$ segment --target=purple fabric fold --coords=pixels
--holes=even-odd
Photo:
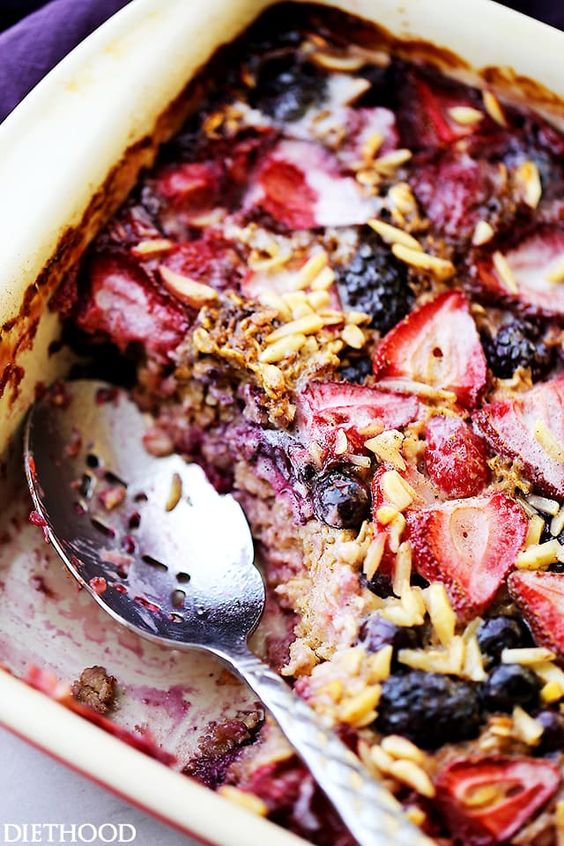
[[[130,1],[128,0],[37,0],[0,0],[0,29],[3,15],[7,25],[20,18],[19,22],[0,34],[0,122],[17,104],[37,83],[56,64],[75,46],[114,13]],[[501,0],[504,4],[541,19],[557,27],[564,28],[564,0]]]
[[[107,19],[130,0],[52,0],[0,35],[0,121],[4,119],[18,103],[40,80],[53,67],[75,46]]]

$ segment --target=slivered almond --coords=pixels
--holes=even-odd
[[[366,341],[365,335],[359,327],[353,324],[346,324],[341,333],[341,337],[344,342],[353,349],[361,350]]]
[[[333,269],[327,266],[328,267],[323,268],[312,281],[310,286],[313,291],[327,290],[334,284],[336,276]]]
[[[296,284],[297,288],[302,289],[308,287],[316,277],[328,264],[328,258],[327,254],[323,249],[314,253],[305,263],[299,271]]]
[[[338,429],[336,435],[334,451],[336,455],[342,455],[346,453],[348,448],[348,440],[345,431],[342,429]]]
[[[561,533],[564,528],[564,505],[560,510],[557,515],[555,515],[551,521],[549,529],[551,534],[556,537]]]
[[[560,509],[558,501],[537,495],[529,495],[526,500],[528,504],[537,510],[552,516],[556,516]]]
[[[513,710],[512,716],[513,720],[513,732],[516,737],[528,745],[533,746],[538,745],[544,730],[543,725],[531,716],[520,706],[516,706]]]
[[[555,264],[551,265],[551,270],[547,273],[546,277],[548,281],[555,283],[564,282],[564,256],[557,260]]]
[[[373,218],[367,221],[368,225],[388,244],[401,244],[406,247],[415,250],[422,251],[422,247],[419,241],[402,229],[380,220]]]
[[[410,590],[410,583],[412,564],[412,554],[410,542],[403,542],[398,547],[393,577],[393,593],[402,598],[406,592]]]
[[[507,125],[505,116],[501,106],[496,96],[491,91],[485,90],[483,92],[483,100],[486,110],[492,119],[501,126],[506,127]]]
[[[445,280],[451,277],[455,271],[454,265],[450,261],[424,252],[420,250],[415,250],[397,242],[392,245],[392,252],[398,259],[411,266],[428,271],[438,279]]]
[[[275,364],[281,361],[288,355],[299,351],[306,342],[307,338],[304,334],[294,334],[283,338],[278,341],[271,344],[265,349],[260,352],[258,357],[260,362],[264,363]]]
[[[448,646],[451,642],[454,635],[456,623],[456,616],[453,610],[444,585],[440,582],[432,582],[423,592],[425,602],[433,628],[440,642],[444,646]]]
[[[385,175],[393,175],[398,168],[412,158],[412,153],[409,149],[401,148],[400,149],[394,150],[381,156],[374,160],[373,167],[378,173]]]
[[[540,692],[540,696],[543,703],[550,704],[557,702],[562,698],[563,692],[560,686],[555,681],[550,681],[543,685]]]
[[[397,779],[412,788],[418,793],[426,797],[431,798],[435,796],[435,788],[429,776],[422,768],[412,761],[408,760],[395,760],[390,767],[388,772]]]
[[[465,126],[471,126],[476,124],[483,120],[484,116],[484,113],[478,109],[467,106],[456,106],[448,109],[448,114],[450,118],[460,125]]]
[[[147,239],[140,242],[138,244],[131,248],[131,252],[134,256],[142,258],[167,252],[175,245],[170,239],[158,238],[154,239]]]
[[[376,455],[383,462],[390,464],[397,469],[402,471],[406,469],[406,463],[401,453],[401,449],[404,438],[403,434],[397,430],[387,430],[372,438],[368,439],[365,443],[365,447]]]
[[[310,54],[311,60],[316,64],[326,70],[347,73],[353,72],[359,70],[365,63],[364,59],[360,56],[352,54],[342,53],[343,54],[321,51],[317,51]]]
[[[529,524],[527,534],[525,541],[525,545],[528,547],[539,544],[542,532],[545,526],[545,520],[537,514],[533,514],[529,520]]]
[[[502,281],[510,291],[512,293],[517,294],[519,290],[518,285],[512,270],[505,256],[500,251],[495,251],[492,258],[494,267]]]
[[[425,756],[421,749],[405,737],[398,735],[389,735],[382,739],[381,744],[382,749],[393,758],[398,759],[410,760],[422,767],[425,763]]]
[[[193,307],[198,308],[215,301],[219,295],[214,289],[191,278],[178,273],[163,265],[159,265],[159,271],[166,289],[172,294],[180,300]]]
[[[372,579],[377,571],[382,559],[386,542],[386,535],[382,533],[376,536],[369,545],[363,564],[363,572],[368,580]]]
[[[479,246],[489,242],[495,233],[493,228],[486,220],[479,220],[475,227],[472,239],[472,244],[475,246]]]
[[[391,662],[393,654],[393,646],[387,645],[377,651],[369,656],[366,661],[368,672],[368,680],[369,684],[384,681],[391,675]]]
[[[557,441],[545,422],[541,418],[534,421],[533,429],[534,437],[548,455],[555,461],[560,463],[564,463],[564,446]]]
[[[523,570],[533,570],[546,569],[551,563],[556,563],[559,559],[561,549],[559,543],[555,537],[551,540],[543,543],[530,545],[524,550],[518,554],[515,564],[518,569]]]
[[[384,138],[380,133],[374,132],[364,142],[362,146],[362,156],[365,161],[371,161],[378,152],[382,145]]]
[[[539,172],[535,162],[528,160],[519,165],[515,172],[515,180],[519,193],[526,205],[533,209],[537,207],[540,201],[542,193],[542,186]]]
[[[389,188],[388,196],[396,210],[405,215],[413,212],[417,209],[415,198],[409,184],[405,182],[399,182]]]
[[[323,320],[318,314],[311,314],[302,317],[285,324],[275,330],[266,337],[266,343],[270,345],[282,339],[290,336],[299,334],[304,335],[314,334],[320,330],[324,324]]]
[[[525,647],[527,648],[502,649],[501,658],[502,663],[511,664],[518,664],[526,666],[552,661],[555,657],[555,653],[550,650],[543,647]]]
[[[171,481],[171,488],[165,506],[165,510],[168,512],[173,511],[180,500],[182,493],[182,479],[178,473],[173,473]]]
[[[488,677],[484,669],[483,660],[477,637],[475,635],[466,640],[466,648],[463,668],[462,672],[464,676],[472,681],[479,682],[483,681]]]
[[[252,793],[247,792],[233,786],[225,784],[218,787],[218,793],[224,798],[238,805],[246,810],[259,816],[266,817],[269,811],[268,807],[264,801],[258,796]]]
[[[416,493],[409,483],[404,480],[396,470],[389,470],[384,472],[381,478],[381,482],[382,490],[387,501],[389,503],[401,511],[408,507],[416,498]]]

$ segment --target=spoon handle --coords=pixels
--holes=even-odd
[[[262,661],[247,649],[228,656],[233,667],[248,684],[270,711],[291,744],[307,766],[318,784],[325,793],[360,846],[433,846],[433,842],[406,818],[400,805],[386,789],[371,777],[358,759],[308,705],[291,691],[288,685]]]

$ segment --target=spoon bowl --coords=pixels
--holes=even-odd
[[[151,640],[179,649],[202,648],[218,656],[249,685],[268,708],[360,846],[433,846],[430,840],[404,816],[400,804],[369,773],[333,731],[274,671],[247,648],[247,638],[260,621],[265,601],[265,586],[254,561],[252,536],[243,511],[232,495],[218,495],[199,466],[187,464],[180,456],[155,457],[144,448],[147,420],[124,391],[96,381],[75,381],[48,392],[32,409],[27,419],[24,438],[25,471],[36,511],[34,517],[74,577],[115,620]]]

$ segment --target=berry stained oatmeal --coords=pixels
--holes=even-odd
[[[144,446],[157,456],[176,451],[203,466],[217,489],[235,493],[245,509],[265,568],[272,625],[257,647],[403,803],[407,814],[440,844],[555,846],[564,826],[561,761],[564,741],[564,441],[564,136],[536,114],[500,103],[494,94],[454,82],[431,67],[389,54],[352,19],[307,6],[299,12],[282,5],[261,18],[209,71],[204,101],[97,239],[54,298],[72,345],[110,363],[110,374],[129,384],[139,405],[154,416]],[[347,846],[353,843],[276,727],[259,712],[243,712],[227,724],[213,724],[185,772],[323,846]]]

